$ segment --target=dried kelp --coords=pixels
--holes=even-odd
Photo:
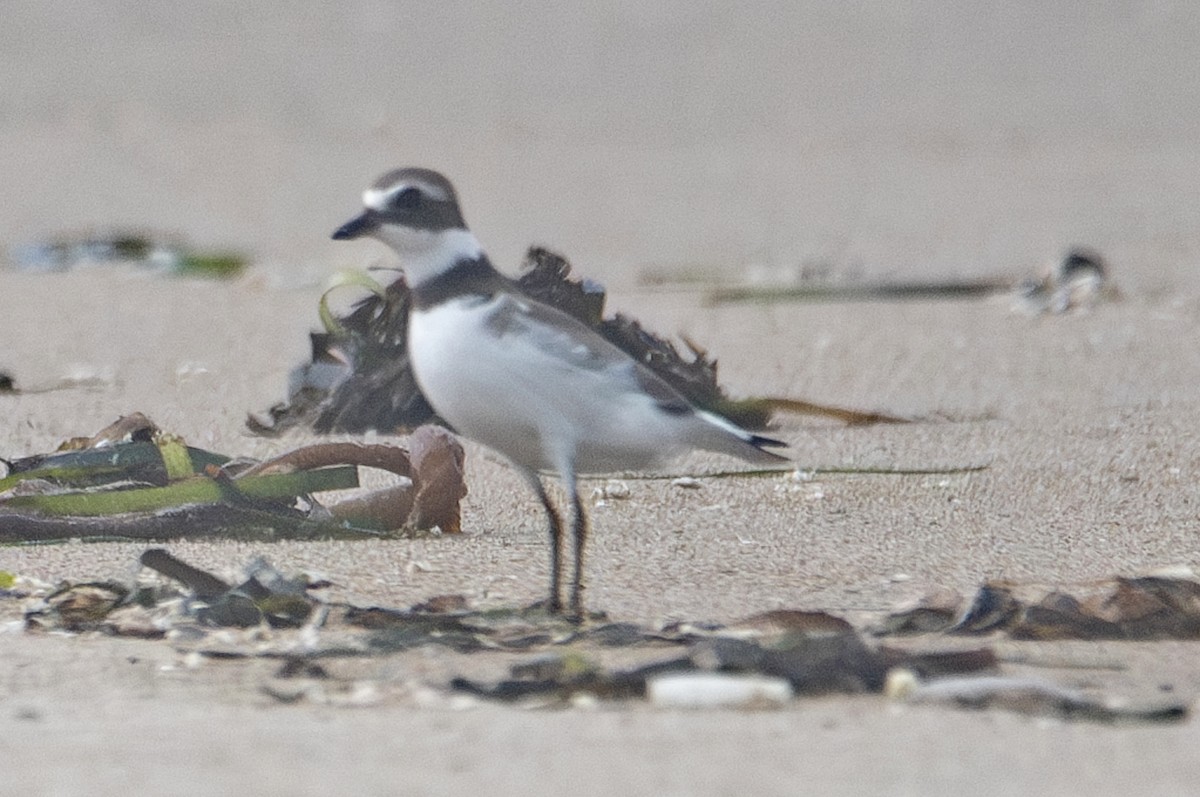
[[[9,474],[0,481],[0,542],[48,541],[72,538],[166,539],[229,536],[243,539],[316,538],[363,538],[409,526],[455,533],[460,527],[459,502],[466,492],[461,445],[445,430],[429,428],[415,432],[416,462],[410,462],[409,452],[395,446],[332,442],[304,447],[257,465],[187,446],[178,438],[164,433],[141,415],[123,418],[94,437],[70,440],[56,453],[12,460]],[[357,467],[381,468],[409,481],[324,507],[312,497],[317,493],[358,487]]]
[[[1001,631],[1014,639],[1031,640],[1073,639],[1112,640],[1200,639],[1200,582],[1192,577],[1157,576],[1117,577],[1067,589],[1044,585],[997,582],[984,583],[969,602],[952,592],[940,590],[889,615],[879,631],[892,634],[942,632],[971,636]]]
[[[299,426],[322,432],[362,433],[369,430],[394,431],[436,421],[434,412],[420,391],[410,368],[406,348],[410,293],[402,277],[386,287],[370,285],[371,294],[340,319],[324,312],[326,332],[311,334],[312,360],[292,371],[287,401],[247,420],[250,430],[260,434],[274,434]],[[727,417],[745,428],[763,429],[776,411],[824,415],[849,423],[902,422],[901,418],[774,398],[731,400],[717,381],[717,363],[698,345],[684,337],[688,352],[684,355],[671,342],[644,329],[637,321],[620,314],[604,319],[605,289],[593,280],[570,278],[571,267],[564,257],[541,247],[528,250],[516,287],[527,295],[577,318],[659,375],[695,405]],[[360,278],[350,281],[361,286],[367,281]]]

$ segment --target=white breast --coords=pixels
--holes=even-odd
[[[449,300],[426,310],[414,310],[409,321],[409,351],[417,381],[434,409],[460,433],[497,450],[525,467],[537,469],[552,467],[542,454],[538,425],[528,397],[523,394],[520,375],[529,370],[529,364],[521,362],[516,353],[502,344],[485,326],[490,302],[478,297]]]
[[[495,449],[525,468],[559,470],[572,463],[581,473],[646,468],[674,454],[687,441],[680,439],[679,421],[658,410],[653,399],[638,389],[629,360],[601,369],[580,367],[563,356],[562,338],[554,328],[526,328],[501,335],[487,322],[500,303],[514,299],[469,297],[451,300],[410,315],[409,348],[417,381],[435,410],[462,434]],[[547,337],[559,346],[547,346]]]

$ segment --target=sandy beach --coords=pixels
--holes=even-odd
[[[502,14],[480,3],[331,5],[100,4],[15,3],[0,36],[7,80],[0,90],[0,245],[10,252],[57,234],[132,228],[182,235],[199,247],[245,251],[253,263],[233,281],[175,278],[121,265],[42,274],[0,264],[0,365],[23,391],[0,395],[0,458],[41,453],[136,410],[204,449],[263,458],[310,439],[251,437],[245,416],[284,398],[289,370],[305,358],[324,282],[335,270],[391,263],[381,245],[329,241],[371,179],[393,165],[432,165],[455,180],[472,228],[509,274],[531,242],[554,246],[610,291],[610,308],[709,347],[733,395],[777,395],[910,417],[915,423],[857,428],[785,415],[776,429],[809,477],[707,478],[735,463],[696,454],[671,472],[699,475],[700,490],[631,478],[629,498],[594,507],[588,599],[614,619],[652,625],[683,619],[727,622],[775,607],[826,610],[861,624],[939,586],[968,593],[988,578],[1070,586],[1170,567],[1198,567],[1200,323],[1197,67],[1187,53],[1200,31],[1200,11],[1112,2],[1083,11],[1029,6],[954,10],[919,2],[902,12],[780,2],[745,11],[717,5],[605,3],[585,11],[527,2]],[[0,707],[4,790],[27,794],[228,793],[250,787],[264,794],[556,793],[757,794],[1190,794],[1199,778],[1196,723],[1110,727],[1001,712],[903,705],[875,696],[801,698],[776,711],[667,711],[632,702],[542,711],[455,700],[441,687],[462,671],[496,679],[506,665],[434,649],[345,664],[347,674],[377,684],[382,698],[365,707],[278,703],[260,689],[277,661],[188,660],[168,642],[24,633],[19,600],[0,600]],[[326,574],[340,599],[395,608],[452,592],[485,606],[530,603],[545,588],[546,550],[541,512],[519,477],[495,456],[469,443],[463,536],[379,542],[168,543],[173,554],[229,577],[258,554],[285,571]],[[808,266],[849,281],[1018,280],[1079,243],[1104,253],[1121,297],[1081,313],[1035,316],[1013,312],[1009,298],[708,304],[704,286],[645,285],[654,270],[715,271],[728,283],[781,279]],[[1021,643],[989,638],[1004,653],[1114,662],[1105,670],[1021,666],[1014,670],[1132,700],[1195,700],[1200,688],[1194,641]],[[144,545],[117,542],[0,548],[0,570],[47,582],[131,575]],[[903,475],[829,470],[956,470],[973,472]]]

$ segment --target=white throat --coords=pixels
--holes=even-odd
[[[371,234],[377,239],[391,247],[399,257],[409,285],[414,287],[447,271],[459,261],[477,259],[483,254],[481,245],[469,230],[460,228],[432,231],[384,223]]]

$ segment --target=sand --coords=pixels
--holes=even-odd
[[[15,246],[52,233],[128,225],[183,233],[202,246],[234,246],[256,256],[250,272],[232,282],[187,281],[108,266],[48,276],[0,269],[0,366],[32,392],[0,397],[0,457],[37,453],[138,410],[204,448],[263,457],[304,440],[248,437],[243,418],[283,397],[288,370],[305,356],[323,279],[335,269],[390,262],[378,245],[327,242],[377,171],[414,162],[442,168],[457,182],[471,223],[501,266],[511,271],[529,242],[551,243],[612,290],[612,307],[709,346],[732,393],[783,395],[910,416],[916,424],[850,429],[801,417],[780,420],[801,469],[988,467],[966,475],[819,474],[812,478],[704,479],[697,491],[633,480],[629,499],[594,508],[589,599],[616,619],[653,623],[683,618],[727,621],[772,607],[823,609],[864,620],[938,585],[968,591],[987,577],[1069,584],[1174,565],[1198,566],[1196,387],[1200,382],[1200,279],[1197,270],[1196,66],[1186,56],[1200,13],[1111,5],[1086,11],[912,8],[902,13],[787,4],[745,12],[683,4],[562,11],[530,4],[502,16],[465,2],[439,10],[359,2],[297,11],[288,4],[92,7],[38,2],[9,8],[0,47],[10,79],[0,91],[0,245]],[[427,686],[479,665],[440,651],[389,657],[364,674],[384,685],[384,699],[367,708],[278,704],[259,690],[271,664],[215,661],[191,668],[168,643],[26,635],[10,622],[0,631],[4,790],[27,793],[340,793],[795,793],[864,794],[1191,793],[1198,778],[1196,725],[1109,728],[1007,714],[895,705],[874,697],[803,699],[778,712],[665,712],[628,704],[539,712],[483,704],[466,709]],[[442,592],[498,604],[533,601],[544,587],[546,553],[539,509],[514,474],[487,452],[470,446],[463,537],[383,543],[170,544],[177,555],[226,575],[261,553],[285,570],[320,570],[352,600],[400,607]],[[1003,300],[707,305],[700,291],[643,287],[637,277],[647,267],[722,268],[731,280],[815,263],[847,277],[905,280],[1021,275],[1079,242],[1107,254],[1122,298],[1085,314],[1027,318]],[[1193,643],[1073,644],[1054,651],[1121,662],[1124,671],[1049,670],[1047,678],[1139,699],[1165,692],[1190,704],[1200,689]],[[129,573],[141,545],[107,543],[0,549],[0,569],[48,581]],[[93,386],[36,392],[72,373],[96,377]],[[707,473],[732,463],[696,456],[677,471]]]

